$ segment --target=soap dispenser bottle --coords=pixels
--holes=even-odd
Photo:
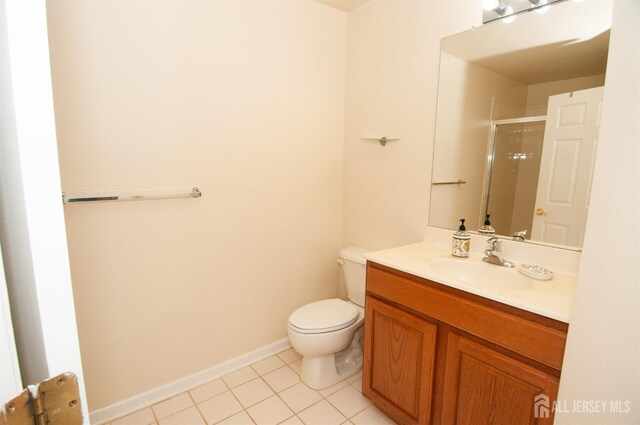
[[[464,226],[465,218],[460,219],[461,224],[458,231],[453,234],[452,249],[452,255],[456,257],[463,258],[468,258],[470,249],[470,234],[466,231],[466,227]]]
[[[478,233],[488,236],[492,236],[495,234],[495,230],[491,225],[489,218],[490,220],[490,214],[487,214],[486,217],[485,221],[483,226],[482,226],[478,229]]]

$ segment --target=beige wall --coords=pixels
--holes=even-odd
[[[431,190],[431,202],[438,207],[430,210],[429,223],[437,227],[456,228],[460,218],[466,218],[467,229],[475,230],[484,223],[484,214],[481,209],[484,179],[491,120],[500,118],[521,116],[524,112],[526,103],[527,86],[464,60],[443,53],[441,59],[441,74],[439,84],[439,92],[447,95],[438,96],[438,120],[435,132],[436,143],[434,148],[433,181],[437,182],[462,180],[467,183],[463,185],[445,185],[433,186]],[[499,220],[501,212],[506,215],[506,210],[494,211],[494,220]],[[499,197],[504,202],[504,196]]]
[[[640,274],[638,270],[640,232],[639,228],[640,196],[639,150],[640,126],[638,119],[640,115],[640,1],[615,1],[602,120],[586,234],[576,296],[571,319],[560,387],[559,398],[565,400],[569,410],[556,415],[555,424],[640,424],[640,284]],[[611,412],[609,408],[601,412],[583,413],[571,409],[575,400],[629,401],[631,411],[624,414]],[[611,231],[612,227],[621,231]]]
[[[480,4],[477,0],[445,1],[406,1],[374,0],[350,12],[348,18],[346,124],[344,148],[344,244],[356,244],[373,248],[391,247],[421,240],[428,217],[437,87],[441,38],[481,24]],[[399,136],[400,141],[387,143],[386,147],[360,141],[359,137],[368,134]]]
[[[591,88],[603,86],[605,83],[605,74],[591,76],[534,84],[528,86],[527,103],[527,116],[546,115],[549,96]]]
[[[346,14],[310,1],[249,2],[227,1],[203,2],[97,2],[50,0],[48,6],[53,78],[63,189],[69,191],[159,189],[200,187],[204,196],[198,199],[65,206],[80,338],[91,411],[95,410],[286,337],[287,315],[302,304],[338,294],[340,280],[336,262],[342,232],[342,153],[344,109]]]

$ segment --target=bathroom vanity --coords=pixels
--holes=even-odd
[[[399,424],[477,424],[508,425],[553,423],[553,403],[557,395],[585,228],[603,91],[612,2],[597,2],[563,2],[546,9],[547,14],[523,13],[510,25],[487,25],[442,39],[430,200],[429,224],[425,233],[425,242],[368,254],[363,383],[363,393]],[[497,235],[501,235],[504,252],[479,234],[470,235],[471,256],[467,259],[452,258],[452,238],[460,218],[472,232],[489,216]],[[572,55],[590,60],[590,67],[575,66]],[[537,37],[542,19],[550,30]],[[556,65],[561,62],[568,66],[560,72]],[[526,243],[511,240],[511,236],[517,236]]]
[[[451,259],[441,246],[422,243],[368,255],[363,383],[363,392],[380,409],[400,424],[549,424],[553,422],[552,403],[556,399],[568,327],[568,319],[576,276],[560,273],[552,281],[540,282],[523,276],[515,270],[482,263],[477,255],[470,260]],[[444,262],[458,262],[460,273],[457,278],[442,272],[437,264]],[[493,287],[481,277],[492,272],[496,281],[506,278]]]

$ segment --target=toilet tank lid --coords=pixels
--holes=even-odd
[[[360,247],[352,246],[353,247],[343,248],[340,252],[340,258],[354,262],[362,264],[366,264],[366,260],[362,255],[373,251],[374,250]]]

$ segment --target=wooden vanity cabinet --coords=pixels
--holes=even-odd
[[[441,424],[544,425],[553,423],[551,405],[556,398],[568,325],[563,323],[439,284],[383,266],[369,262],[367,266],[367,281],[363,381],[363,392],[375,405],[400,424]]]

